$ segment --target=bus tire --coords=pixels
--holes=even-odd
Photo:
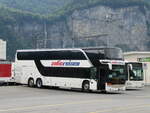
[[[82,90],[86,92],[89,92],[90,90],[90,86],[89,81],[84,81],[82,85]]]
[[[29,78],[28,82],[28,86],[31,87],[35,86],[34,85],[34,81],[33,78]]]
[[[36,81],[36,87],[38,88],[42,88],[43,84],[43,83],[41,79],[42,78],[38,78]]]

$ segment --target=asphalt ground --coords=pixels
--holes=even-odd
[[[30,88],[26,86],[0,86],[0,113],[138,113],[150,113],[150,86],[146,86],[144,89],[138,90],[129,90],[122,93],[110,94],[99,93],[97,92],[88,93],[77,90],[58,89],[50,88],[44,88],[40,89],[36,88]]]

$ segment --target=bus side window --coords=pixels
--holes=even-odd
[[[96,75],[97,69],[96,68],[92,68],[90,69],[91,79],[96,79]]]

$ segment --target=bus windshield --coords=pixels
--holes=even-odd
[[[116,60],[123,60],[123,54],[121,49],[119,48],[110,48],[104,47],[106,48],[85,48],[83,49],[86,53],[89,58],[89,59],[93,61],[94,60],[106,59],[113,60],[111,59]]]
[[[117,48],[105,48],[105,56],[107,59],[111,59],[122,60],[123,58],[123,54],[121,49]]]
[[[143,71],[142,67],[134,67],[134,65],[132,70],[129,70],[130,75],[129,79],[132,80],[133,80],[136,81],[134,80],[138,81],[143,80]]]
[[[125,82],[126,75],[125,70],[125,66],[123,65],[113,65],[112,68],[113,69],[109,71],[108,76],[108,83],[115,84],[124,84]]]

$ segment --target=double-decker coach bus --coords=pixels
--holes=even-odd
[[[26,84],[31,87],[35,85],[39,88],[43,86],[69,87],[72,88],[80,88],[85,91],[94,90],[98,90],[110,92],[114,91],[118,91],[125,90],[125,76],[126,78],[125,69],[125,62],[123,61],[122,52],[119,48],[102,48],[98,47],[100,48],[87,48],[61,49],[57,49],[25,50],[17,50],[15,64],[16,62],[15,71],[15,79],[17,83]]]
[[[126,84],[126,89],[137,89],[145,87],[144,86],[144,78],[143,71],[143,67],[142,63],[136,62],[126,62],[127,74],[128,72],[126,79],[127,79]]]

